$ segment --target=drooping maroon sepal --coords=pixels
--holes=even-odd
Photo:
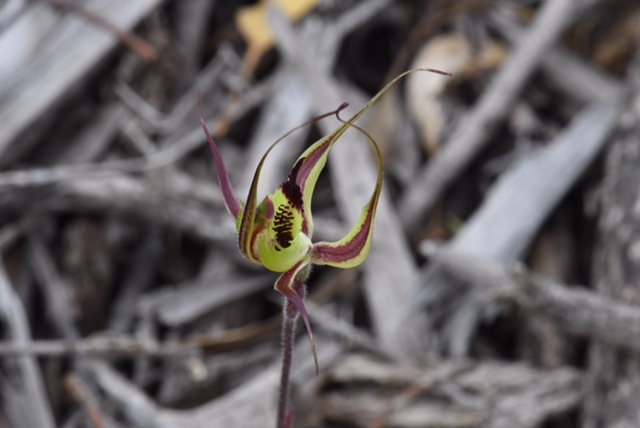
[[[304,321],[309,338],[317,375],[319,372],[319,365],[316,351],[315,342],[308,315],[303,301],[303,297],[296,290],[294,285],[296,281],[300,282],[300,286],[304,287],[304,281],[302,281],[297,278],[300,272],[309,268],[309,259],[307,258],[301,261],[288,271],[282,274],[277,280],[274,288],[291,302],[295,307]]]

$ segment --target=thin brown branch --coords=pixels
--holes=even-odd
[[[130,49],[135,52],[145,61],[150,62],[157,60],[158,55],[156,49],[149,43],[135,35],[119,28],[111,22],[96,14],[77,4],[62,0],[45,0],[53,7],[64,12],[69,12],[79,16],[97,26],[111,33]]]
[[[97,398],[93,395],[91,390],[79,376],[71,374],[65,378],[65,385],[67,389],[71,394],[84,408],[95,428],[107,428],[107,424],[104,416],[101,411]]]

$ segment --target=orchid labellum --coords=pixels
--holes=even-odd
[[[414,71],[429,71],[441,74],[449,74],[430,69],[417,69],[408,71],[397,77],[378,93],[358,112],[334,131],[311,146],[297,159],[283,184],[272,194],[268,195],[258,202],[257,189],[262,168],[268,155],[275,146],[294,131],[317,120],[340,112],[347,104],[342,105],[337,110],[314,119],[288,133],[270,146],[258,164],[245,202],[241,203],[235,195],[223,159],[200,113],[200,120],[212,151],[222,192],[227,209],[236,220],[240,251],[249,260],[281,275],[275,283],[275,289],[290,301],[302,316],[310,339],[317,371],[318,365],[313,336],[303,298],[293,286],[295,280],[303,276],[302,283],[306,280],[310,265],[328,265],[341,268],[349,268],[357,266],[365,260],[371,247],[374,221],[383,182],[383,164],[381,152],[374,140],[365,132],[354,124],[388,89],[404,76]],[[376,154],[378,170],[376,183],[372,194],[357,223],[344,238],[336,242],[312,242],[313,226],[311,203],[313,192],[320,173],[326,164],[330,149],[350,127],[355,127],[366,135]]]

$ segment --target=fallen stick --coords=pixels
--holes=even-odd
[[[165,344],[128,337],[97,337],[92,338],[73,340],[44,340],[16,342],[0,342],[0,357],[15,356],[61,357],[72,356],[133,358],[143,356],[163,357],[192,356],[197,353],[198,343],[171,343]]]
[[[65,98],[73,87],[90,73],[98,62],[117,44],[117,39],[110,34],[88,22],[79,21],[75,18],[66,18],[55,23],[55,29],[42,36],[42,45],[38,50],[38,54],[28,59],[29,68],[19,68],[5,80],[6,85],[0,88],[0,97],[4,98],[0,110],[0,121],[4,128],[0,138],[0,165],[5,167],[13,160],[29,149],[35,141],[18,139],[36,120],[40,119],[58,102]],[[91,0],[84,6],[124,31],[128,31],[159,4],[161,0],[122,1]],[[0,44],[9,43],[20,45],[22,40],[15,40],[17,35],[7,31],[0,35]],[[43,11],[40,4],[31,5],[35,13],[48,13],[55,16],[55,11]],[[20,19],[30,19],[28,10]]]
[[[458,177],[475,156],[488,144],[497,124],[508,115],[522,88],[541,62],[544,54],[554,43],[571,21],[578,2],[571,0],[547,0],[537,14],[531,27],[520,44],[499,71],[467,117],[460,124],[450,140],[418,175],[403,195],[399,204],[399,212],[405,232],[413,237],[419,232],[425,217],[452,181]]]
[[[640,352],[640,307],[616,301],[578,286],[570,286],[553,282],[541,276],[528,272],[524,267],[510,268],[485,258],[449,248],[432,248],[426,249],[432,260],[449,274],[468,286],[475,286],[493,299],[497,299],[510,302],[526,310],[545,315],[555,322],[565,332],[616,346],[620,346]]]
[[[548,146],[518,163],[504,173],[493,187],[481,206],[449,243],[452,249],[478,255],[499,263],[511,263],[518,260],[531,243],[544,221],[561,199],[591,163],[607,141],[606,137],[613,128],[621,108],[621,96],[586,109]],[[480,320],[488,314],[495,313],[495,307],[471,291],[464,291],[453,281],[444,276],[438,266],[427,265],[421,273],[421,282],[425,285],[420,296],[409,301],[407,308],[428,304],[441,310],[448,308],[444,344],[453,355],[465,356],[472,335]],[[457,304],[451,313],[451,306],[443,303],[453,296]]]
[[[24,422],[29,422],[30,426],[46,428],[55,428],[54,418],[51,410],[41,372],[34,357],[24,354],[17,359],[17,373],[22,381],[19,395],[12,394],[11,399],[22,398],[18,402],[24,403],[25,401],[29,403],[29,413],[22,415]],[[18,346],[29,342],[31,338],[29,323],[22,303],[10,283],[0,258],[0,318],[8,335],[14,344]],[[11,389],[8,385],[0,390],[2,394],[9,393]]]

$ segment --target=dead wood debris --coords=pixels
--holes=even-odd
[[[355,110],[391,76],[414,62],[426,67],[457,67],[458,77],[428,84],[434,76],[418,73],[389,93],[359,124],[379,140],[387,163],[386,188],[379,205],[373,250],[362,268],[344,271],[317,269],[311,279],[308,312],[318,334],[321,375],[316,378],[305,337],[295,350],[293,397],[296,427],[598,427],[598,421],[634,418],[634,395],[603,373],[621,373],[616,363],[635,376],[640,346],[640,312],[637,283],[621,279],[637,270],[636,217],[637,175],[609,166],[603,179],[603,153],[637,171],[638,94],[640,5],[622,0],[462,1],[393,2],[388,0],[308,1],[293,13],[294,2],[278,1],[285,10],[258,1],[250,14],[244,2],[150,0],[0,1],[0,419],[0,427],[258,427],[274,425],[279,367],[279,299],[271,289],[275,276],[251,265],[237,252],[235,227],[225,210],[196,111],[197,95],[240,195],[247,192],[257,162],[272,142],[292,128],[347,101]],[[314,204],[315,240],[337,240],[355,223],[375,181],[372,161],[361,134],[350,131],[331,153],[328,171],[318,182]],[[295,133],[270,155],[261,175],[260,193],[276,188],[301,150],[337,125],[332,118]],[[235,23],[259,11],[259,28]],[[615,255],[606,252],[614,239],[630,245]],[[604,401],[613,400],[621,411],[607,410]]]
[[[492,363],[442,363],[420,370],[414,368],[385,364],[356,354],[338,362],[323,386],[332,392],[323,395],[319,402],[320,412],[333,420],[347,420],[360,427],[381,426],[406,427],[450,427],[505,426],[533,427],[552,415],[566,412],[579,401],[583,384],[580,374],[573,369],[563,368],[546,372],[537,371],[525,365]]]

